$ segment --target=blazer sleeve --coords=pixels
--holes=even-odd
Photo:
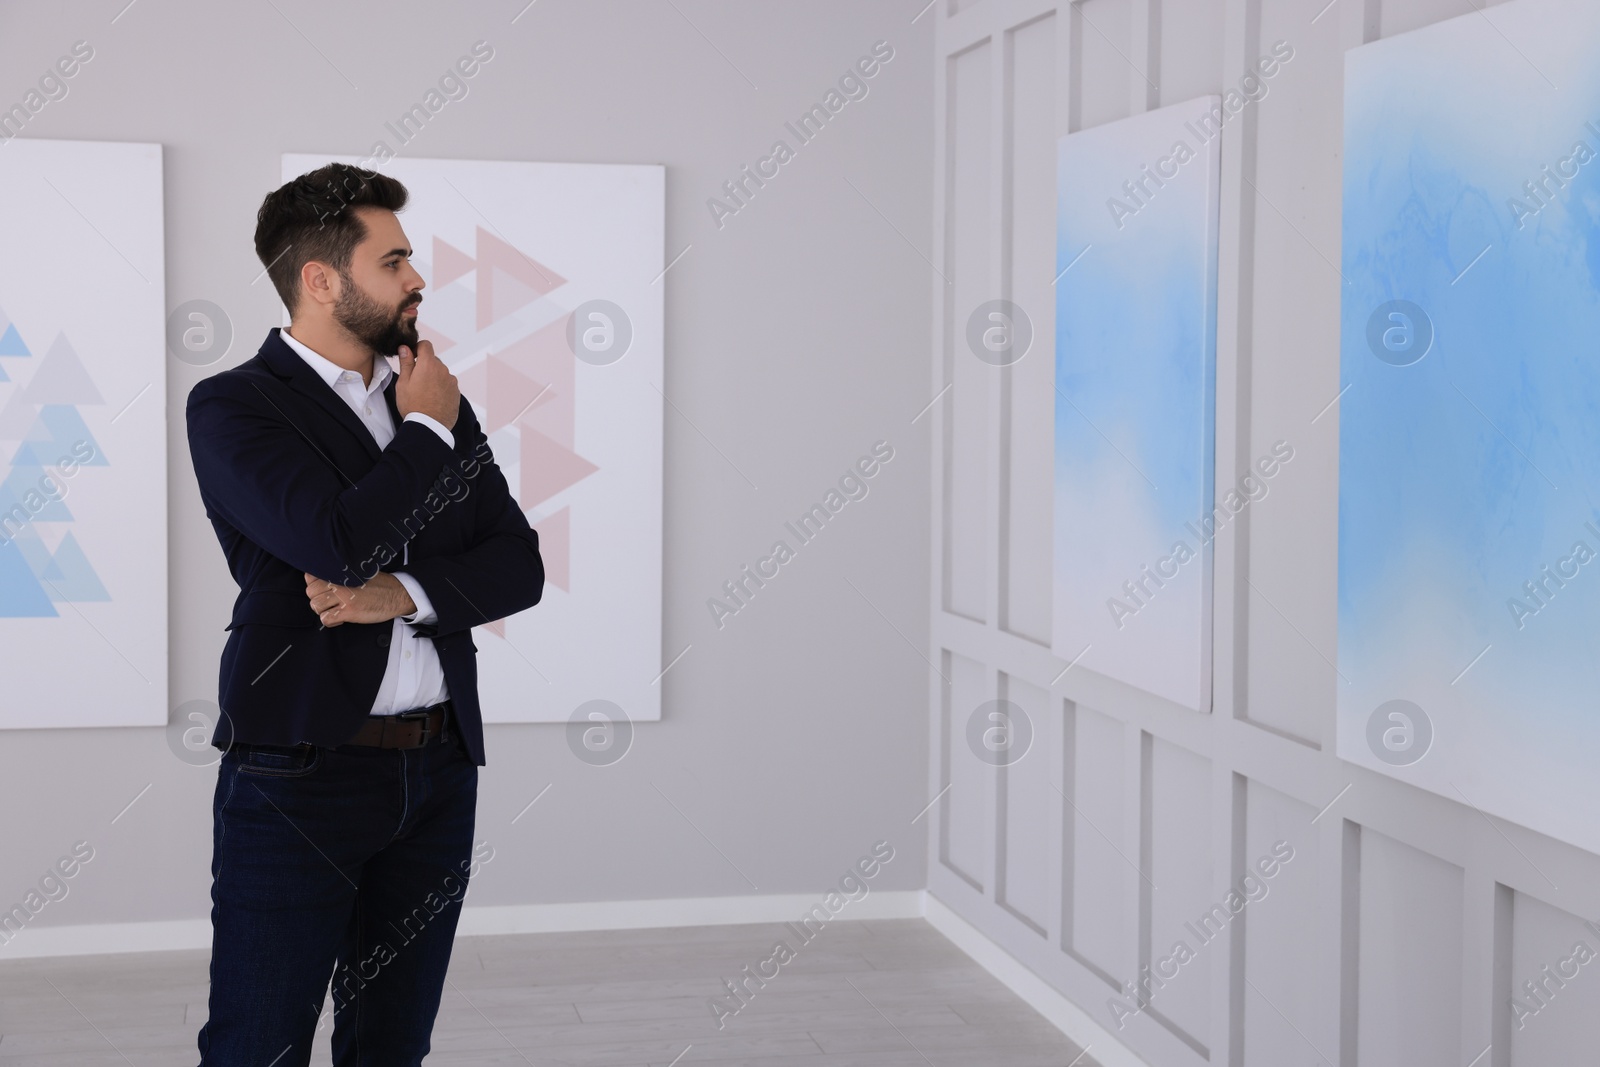
[[[470,479],[475,506],[473,544],[461,553],[411,558],[404,568],[408,575],[421,584],[437,617],[429,624],[414,624],[415,633],[428,637],[446,635],[507,617],[535,604],[541,600],[545,574],[536,531],[531,528],[493,457],[485,436],[469,404],[464,403],[456,431],[465,433],[473,455],[481,461],[474,478]]]
[[[197,384],[189,393],[186,408],[187,433],[196,477],[208,512],[214,512],[267,552],[302,571],[349,586],[363,584],[375,569],[368,563],[380,547],[394,540],[403,520],[419,506],[454,454],[452,448],[420,420],[404,421],[376,464],[358,480],[338,469],[333,460],[295,426],[292,418],[257,386],[220,381],[216,375]]]

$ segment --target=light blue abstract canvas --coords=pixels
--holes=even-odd
[[[1059,657],[1200,712],[1211,710],[1211,545],[1216,523],[1213,511],[1215,352],[1219,139],[1225,117],[1215,96],[1168,107],[1065,136],[1058,143],[1053,649]]]
[[[1343,211],[1338,618],[1338,751],[1341,756],[1591,850],[1600,850],[1600,777],[1593,769],[1600,742],[1600,68],[1600,9],[1567,0],[1526,0],[1492,7],[1347,53]]]
[[[169,721],[167,497],[169,423],[166,405],[168,314],[164,289],[162,147],[153,143],[15,138],[0,150],[0,538],[0,647],[4,647],[5,696],[0,701],[0,730],[163,725]]]

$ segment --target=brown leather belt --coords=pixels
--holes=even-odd
[[[429,707],[391,715],[370,715],[359,731],[344,744],[387,749],[409,749],[421,747],[437,739],[449,739],[444,732],[452,709],[450,700]]]

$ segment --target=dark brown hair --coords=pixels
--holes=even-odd
[[[299,295],[301,269],[310,260],[329,264],[346,278],[354,248],[367,237],[367,229],[355,212],[346,209],[367,205],[397,212],[404,208],[409,194],[401,182],[384,174],[342,163],[331,163],[295,178],[267,195],[258,212],[254,248],[285,306],[294,314]]]

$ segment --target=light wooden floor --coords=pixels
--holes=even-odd
[[[782,923],[458,938],[427,1064],[431,1067],[612,1067],[697,1067],[1069,1067],[1091,1067],[1095,1062],[921,919],[860,921],[835,920],[803,946]],[[0,1067],[193,1067],[198,1061],[196,1034],[207,1013],[208,951],[186,951],[0,962]],[[707,999],[726,994],[721,981],[768,957],[780,937],[798,953],[719,1031]],[[312,1064],[329,1065],[332,1016],[328,998]]]

